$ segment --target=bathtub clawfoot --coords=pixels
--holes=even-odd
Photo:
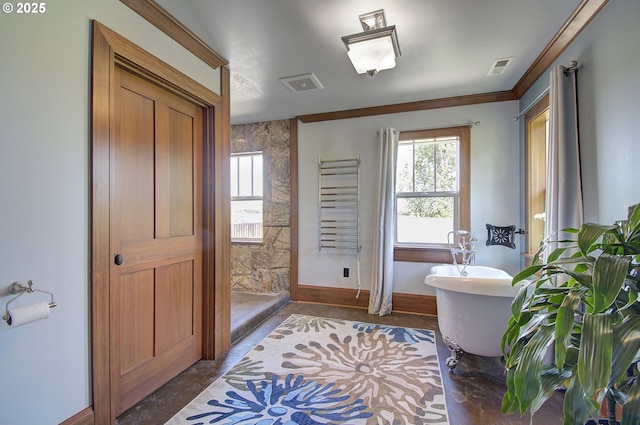
[[[451,351],[451,356],[447,360],[447,366],[453,371],[463,353],[487,357],[497,357],[502,355],[501,343],[506,328],[512,315],[512,303],[520,288],[520,284],[512,285],[513,278],[506,271],[490,267],[466,265],[467,276],[461,276],[456,265],[439,265],[432,267],[425,279],[426,284],[435,288],[438,326],[442,337],[447,336],[445,342]]]
[[[451,356],[447,358],[446,363],[447,367],[449,368],[449,372],[452,372],[459,362],[460,358],[463,356],[464,352],[460,347],[460,346],[446,336],[443,336],[443,340],[446,345],[451,351]]]

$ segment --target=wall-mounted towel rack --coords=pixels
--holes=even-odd
[[[360,160],[359,155],[357,158],[332,160],[319,160],[318,173],[319,179],[319,250],[326,249],[353,250],[360,252],[359,205],[359,172]]]

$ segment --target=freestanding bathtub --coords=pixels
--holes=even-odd
[[[447,365],[452,372],[464,352],[482,356],[497,357],[502,355],[500,343],[511,314],[511,303],[519,289],[519,285],[512,287],[512,276],[502,270],[490,267],[470,265],[464,267],[465,276],[461,276],[462,265],[439,265],[431,268],[430,273],[425,279],[426,284],[436,288],[436,299],[438,314],[439,329],[445,342],[451,350],[451,356],[447,360]]]

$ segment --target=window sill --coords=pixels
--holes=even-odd
[[[536,254],[528,253],[523,253],[521,254],[524,258],[525,267],[528,267],[532,265],[533,259],[535,255]]]
[[[231,242],[232,244],[251,245],[261,245],[263,244],[263,240],[258,240],[240,239],[232,239]]]
[[[445,248],[419,248],[399,247],[395,247],[394,252],[394,261],[411,262],[439,263],[452,264],[452,258],[449,249]]]

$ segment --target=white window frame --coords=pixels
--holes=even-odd
[[[231,200],[232,206],[234,201],[258,201],[262,202],[262,221],[260,224],[260,237],[250,237],[234,236],[233,222],[231,222],[231,242],[258,243],[262,243],[264,235],[264,198],[263,193],[257,194],[254,185],[255,180],[254,169],[254,158],[260,157],[264,174],[264,156],[262,151],[257,151],[253,152],[232,153],[230,156],[231,161],[237,160],[236,170],[237,174],[236,178],[231,177],[230,181],[231,187]],[[251,157],[250,182],[251,180],[251,195],[243,195],[245,196],[233,195],[240,193],[240,180],[241,172],[246,172],[240,168],[240,158]],[[264,175],[261,175],[262,186],[264,189]],[[234,189],[234,181],[237,185]],[[230,169],[234,168],[230,165]]]

